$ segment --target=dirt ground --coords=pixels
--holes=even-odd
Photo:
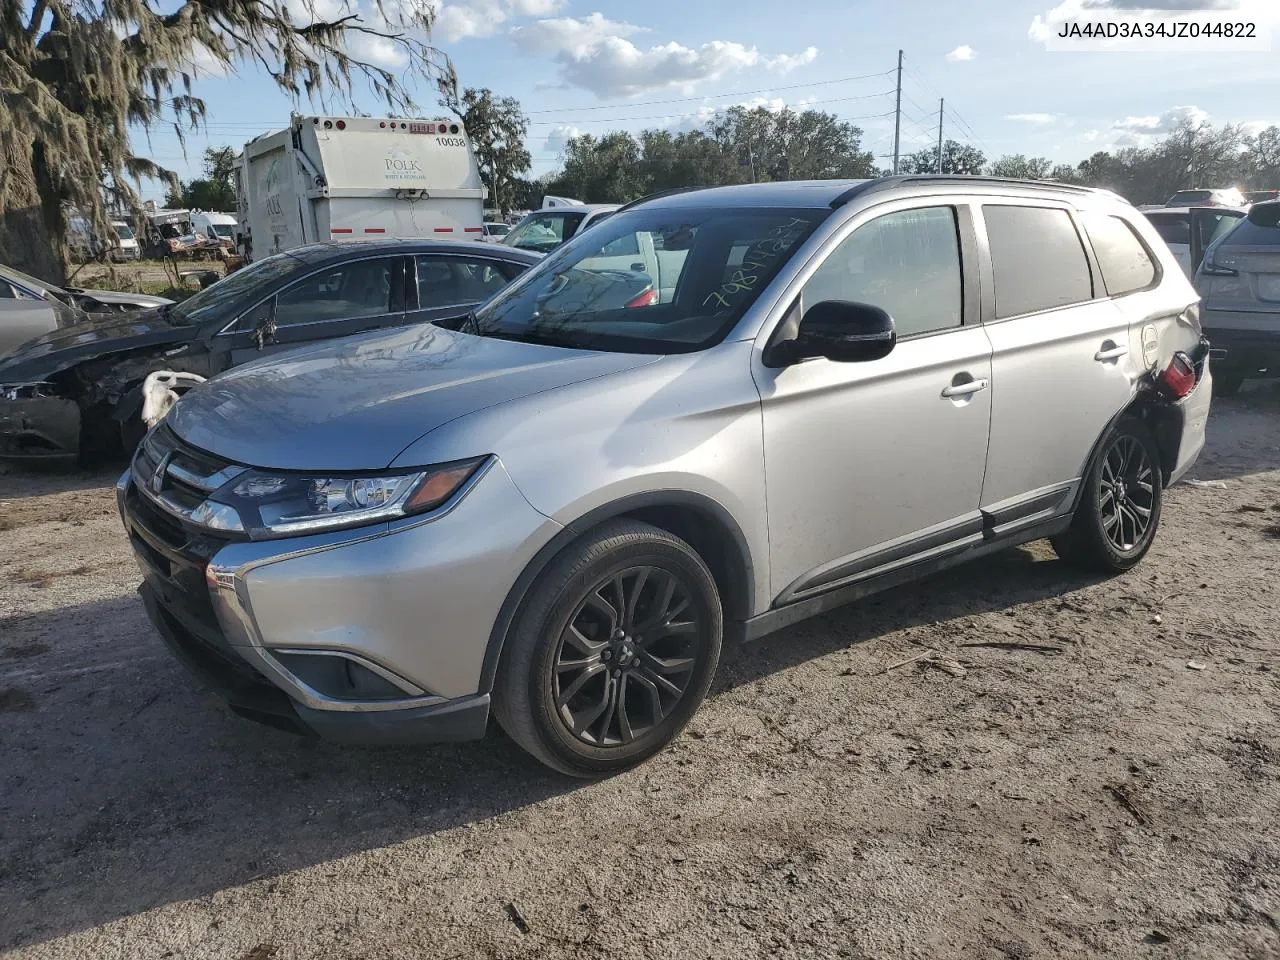
[[[568,782],[533,764],[497,732],[479,744],[412,750],[359,750],[309,742],[234,718],[167,656],[145,621],[107,476],[0,475],[0,950],[19,958],[361,958],[580,957],[1261,958],[1280,953],[1280,392],[1259,389],[1216,405],[1209,449],[1186,483],[1168,491],[1161,535],[1146,562],[1126,576],[1098,582],[1068,570],[1043,543],[863,602],[727,655],[716,689],[682,740],[641,769],[595,785]]]

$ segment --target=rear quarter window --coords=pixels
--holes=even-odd
[[[1221,245],[1225,247],[1248,246],[1280,246],[1280,226],[1276,227],[1263,226],[1243,218],[1221,239]]]
[[[1081,219],[1094,251],[1106,290],[1112,297],[1144,289],[1156,282],[1159,271],[1149,251],[1125,220],[1116,216],[1086,213]]]
[[[1086,254],[1070,214],[1066,209],[1003,205],[982,205],[994,273],[996,319],[1002,319],[1089,301],[1093,296],[1092,278]]]

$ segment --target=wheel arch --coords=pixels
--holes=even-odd
[[[568,524],[535,554],[505,596],[489,635],[480,680],[480,692],[491,692],[506,639],[537,578],[563,550],[607,521],[624,518],[646,522],[686,540],[711,570],[724,604],[726,635],[734,636],[753,612],[754,566],[748,540],[737,522],[724,506],[710,497],[689,491],[667,490],[630,495],[593,509]]]
[[[1078,485],[1072,508],[1073,513],[1085,491],[1084,481],[1095,463],[1114,427],[1121,421],[1127,418],[1138,419],[1149,429],[1155,439],[1160,458],[1162,487],[1167,485],[1176,465],[1182,421],[1178,408],[1162,401],[1152,394],[1140,392],[1132,397],[1129,403],[1110,419],[1095,441],[1080,471],[1081,481]]]

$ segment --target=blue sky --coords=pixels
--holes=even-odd
[[[564,137],[580,132],[694,126],[718,108],[740,103],[822,108],[862,127],[865,143],[887,165],[892,148],[893,72],[898,48],[904,49],[903,153],[929,145],[936,139],[938,98],[945,96],[944,135],[975,144],[990,157],[1022,152],[1073,163],[1100,149],[1151,142],[1182,115],[1257,126],[1280,122],[1280,0],[871,0],[527,0],[415,0],[435,4],[439,15],[432,41],[451,58],[462,84],[518,97],[531,119],[529,142],[536,176],[554,169]],[[1210,52],[1186,48],[1144,52],[1059,52],[1047,50],[1044,35],[1066,16],[1119,17],[1146,3],[1166,9],[1149,16],[1197,16],[1186,9],[1220,7],[1234,20],[1255,19],[1263,32],[1277,26],[1273,52]],[[150,155],[185,178],[197,175],[204,145],[241,144],[258,133],[283,127],[294,105],[257,69],[244,65],[233,76],[203,75],[195,90],[208,102],[209,128],[189,137],[185,158],[170,131],[154,130]],[[417,92],[424,117],[440,114],[430,90]],[[357,105],[377,116],[380,107],[370,92],[355,91]],[[369,0],[316,0],[322,11],[349,2],[367,13]],[[399,70],[394,54],[371,46],[367,52]],[[322,112],[303,102],[300,113]]]

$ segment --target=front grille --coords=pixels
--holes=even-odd
[[[133,548],[146,567],[158,598],[164,609],[201,636],[225,645],[211,602],[204,572],[211,558],[232,539],[186,522],[181,514],[188,514],[208,493],[199,486],[221,486],[220,472],[239,468],[188,447],[163,423],[142,442],[133,462],[132,479],[124,499],[128,530]],[[158,492],[152,482],[161,464],[167,467]],[[157,504],[155,497],[161,497],[166,505]],[[148,494],[139,488],[148,484]]]

